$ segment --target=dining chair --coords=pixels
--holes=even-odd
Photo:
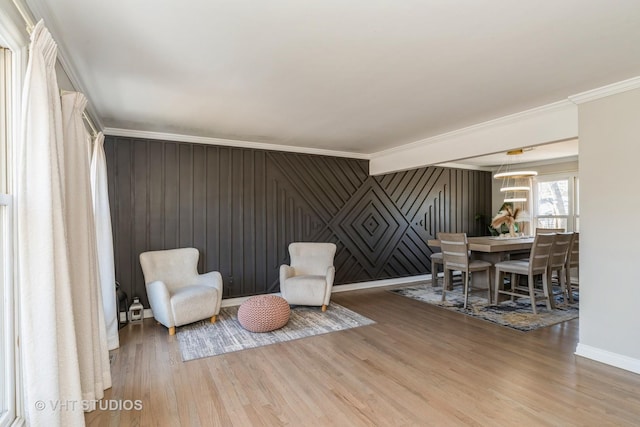
[[[575,232],[573,237],[567,257],[566,261],[565,272],[565,281],[569,300],[572,304],[574,302],[573,295],[573,288],[579,288],[579,279],[573,280],[571,276],[571,270],[576,269],[579,277],[579,233]]]
[[[557,280],[562,292],[564,304],[566,306],[568,297],[567,292],[565,271],[568,253],[570,251],[574,233],[570,232],[568,233],[556,233],[549,255],[547,273],[547,282],[549,286],[551,307],[555,308],[555,302],[553,296],[552,283],[553,285],[553,272],[557,272]]]
[[[530,298],[533,313],[537,314],[536,302],[540,300],[546,300],[547,309],[552,310],[550,299],[549,286],[547,275],[547,267],[552,245],[555,238],[555,234],[538,234],[535,238],[532,247],[529,260],[511,260],[500,262],[495,264],[495,301],[498,305],[500,294],[510,295],[512,300],[516,297],[526,297]],[[504,285],[504,273],[511,273],[510,289],[503,289]],[[534,279],[538,276],[542,276],[542,291],[536,290]],[[527,276],[528,280],[528,287],[519,286],[518,280],[520,276]]]
[[[468,304],[468,296],[471,291],[470,287],[472,282],[470,278],[471,273],[485,271],[488,278],[488,283],[491,283],[491,275],[492,265],[490,262],[478,260],[470,260],[469,255],[469,251],[466,233],[439,233],[438,237],[440,241],[443,257],[445,278],[450,276],[448,272],[459,271],[463,274],[464,294],[464,309]],[[487,298],[490,305],[491,302],[491,294],[490,285],[485,289],[477,289],[487,292]],[[447,280],[445,280],[442,292],[442,301],[446,300]]]
[[[542,234],[547,234],[564,233],[566,229],[562,228],[536,228],[535,233],[535,235]],[[516,254],[511,254],[510,259],[524,260],[528,260],[529,256],[529,253],[520,253]]]
[[[536,236],[538,234],[547,234],[560,233],[564,233],[566,230],[563,228],[536,228],[535,232]]]

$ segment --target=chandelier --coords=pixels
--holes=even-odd
[[[504,194],[504,203],[525,203],[528,201],[529,193],[531,189],[530,182],[531,177],[537,176],[537,172],[532,170],[513,170],[512,164],[513,162],[513,156],[517,156],[523,154],[525,150],[528,151],[533,148],[523,149],[511,150],[506,153],[508,161],[498,169],[497,173],[492,177],[502,180],[502,185],[499,191]]]

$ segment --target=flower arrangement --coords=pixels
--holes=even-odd
[[[498,214],[495,215],[492,220],[491,225],[494,229],[499,230],[505,224],[508,228],[510,236],[516,236],[516,222],[518,218],[523,211],[519,208],[514,208],[510,203],[504,203],[501,208]]]

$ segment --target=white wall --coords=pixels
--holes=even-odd
[[[66,73],[60,62],[56,62],[56,72],[58,84],[60,90],[71,91],[76,91],[73,84]]]
[[[580,336],[577,354],[640,373],[640,285],[638,278],[640,259],[640,228],[639,224],[640,200],[638,185],[640,181],[638,162],[640,155],[640,88],[590,101],[579,105],[581,232],[580,277]]]

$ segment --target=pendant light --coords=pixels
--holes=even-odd
[[[537,172],[532,170],[515,170],[510,166],[513,162],[513,156],[517,156],[523,154],[525,150],[528,151],[533,148],[523,149],[511,150],[506,153],[507,157],[507,161],[505,165],[501,166],[493,177],[502,180],[502,186],[499,191],[504,193],[504,203],[526,203],[530,190],[530,178],[538,175]]]

